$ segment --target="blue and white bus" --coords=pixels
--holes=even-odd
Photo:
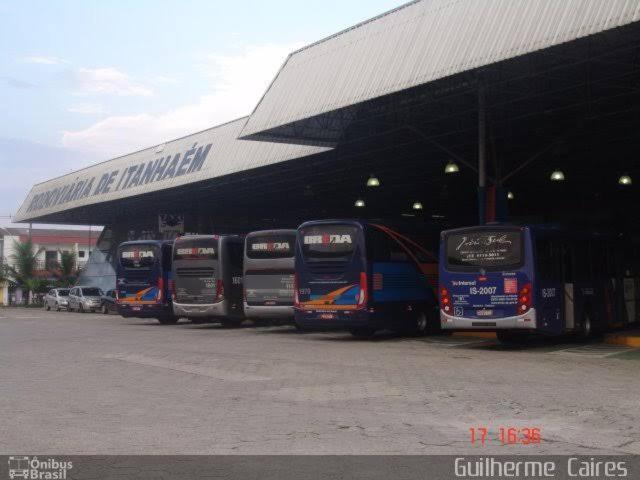
[[[161,324],[172,324],[177,322],[177,317],[173,315],[172,301],[170,289],[172,282],[171,266],[172,242],[167,241],[143,240],[124,242],[118,248],[118,254],[116,294],[116,306],[118,313],[124,317],[156,318]]]
[[[637,293],[623,288],[622,273],[627,271],[618,252],[619,239],[614,236],[547,225],[518,226],[496,224],[444,231],[441,235],[439,289],[441,328],[449,330],[483,330],[496,332],[500,341],[508,342],[521,340],[529,334],[559,335],[573,333],[588,337],[616,325],[633,322],[637,318],[630,318],[625,295],[637,297]]]
[[[355,336],[367,337],[382,329],[389,329],[411,334],[424,334],[430,328],[437,325],[437,257],[412,240],[382,225],[358,220],[323,220],[306,222],[298,228],[295,265],[296,269],[294,307],[296,324],[303,329],[327,328],[348,330]]]

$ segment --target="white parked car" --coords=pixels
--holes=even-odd
[[[69,296],[68,310],[73,311],[84,312],[88,311],[93,312],[98,310],[101,308],[103,292],[100,288],[94,287],[77,286],[72,288],[70,291]]]
[[[44,297],[44,308],[48,311],[52,309],[59,311],[64,308],[64,309],[68,309],[68,304],[69,288],[54,288],[49,291]]]

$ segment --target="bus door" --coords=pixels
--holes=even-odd
[[[161,251],[157,244],[135,244],[123,244],[119,250],[119,260],[120,266],[118,278],[118,302],[128,304],[147,304],[156,303],[160,294],[159,285],[162,276],[161,267]],[[140,307],[132,306],[135,312]]]
[[[574,280],[574,251],[568,243],[560,241],[559,245],[561,257],[561,277],[564,293],[564,328],[567,330],[573,330],[577,327],[576,322],[576,305],[581,306],[582,302],[578,301],[584,293],[593,295],[593,290],[589,291],[584,285],[576,285],[580,288],[576,288]]]
[[[324,310],[343,311],[366,307],[367,275],[362,227],[355,224],[320,223],[315,225],[303,226],[299,231],[299,245],[302,255],[302,265],[295,264],[298,277],[297,302],[302,310]]]
[[[580,299],[584,306],[580,319],[590,315],[597,329],[604,329],[615,326],[617,320],[621,320],[626,316],[621,308],[623,295],[623,284],[620,280],[616,263],[612,240],[608,237],[589,238],[588,242],[581,241],[576,247],[575,253],[576,261],[575,265],[576,275],[576,281],[586,274],[588,280],[581,289],[582,293],[591,294],[593,296],[585,295]],[[584,244],[589,245],[586,254]],[[582,272],[586,268],[588,272]]]
[[[632,235],[622,237],[622,241],[617,245],[618,247],[616,260],[618,265],[619,277],[622,284],[622,308],[623,312],[619,316],[627,325],[638,321],[640,313],[640,280],[639,276],[640,268],[640,246],[637,239]]]
[[[243,315],[243,273],[244,251],[244,242],[240,237],[230,236],[221,238],[221,250],[224,257],[223,274],[225,297],[229,302],[229,314],[233,314]]]
[[[544,332],[552,334],[561,334],[567,329],[573,329],[575,324],[574,305],[574,292],[573,283],[565,281],[564,273],[571,264],[563,263],[564,253],[564,247],[557,238],[549,237],[534,237],[532,247],[534,251],[535,290],[534,294],[537,316],[537,328]]]
[[[205,304],[211,304],[217,301],[222,288],[222,279],[219,275],[218,248],[218,237],[213,236],[207,237],[181,237],[175,240],[173,252],[173,266],[175,287],[175,303],[180,304],[194,305]]]

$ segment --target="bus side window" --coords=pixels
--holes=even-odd
[[[569,242],[564,242],[561,244],[562,266],[562,279],[563,283],[574,283],[574,250],[573,245]]]
[[[404,245],[411,253],[420,264],[436,263],[438,262],[436,254],[429,255],[428,251],[429,250],[425,251],[408,242],[403,242]],[[421,243],[415,242],[419,245]]]
[[[603,244],[605,252],[606,262],[605,269],[603,273],[607,278],[613,278],[619,276],[619,258],[617,254],[616,248],[614,246],[613,241],[608,241]]]
[[[391,252],[388,241],[388,236],[376,228],[371,228],[369,231],[369,246],[371,253],[372,262],[391,262]]]
[[[543,280],[550,281],[555,281],[559,278],[561,273],[560,256],[559,244],[549,239],[536,239],[536,267],[537,273]]]
[[[585,261],[592,265],[592,278],[600,278],[604,276],[607,269],[607,253],[602,244],[599,240],[591,240],[589,247],[589,257],[585,257]]]
[[[577,240],[573,245],[573,257],[575,261],[573,265],[573,272],[576,280],[585,280],[593,277],[593,270],[595,269],[594,260],[597,262],[601,262],[603,260],[594,258],[591,251],[589,243],[585,240]]]

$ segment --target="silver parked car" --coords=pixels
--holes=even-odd
[[[88,311],[93,312],[100,309],[102,304],[102,299],[103,293],[101,289],[96,287],[90,287],[79,286],[71,288],[69,295],[69,299],[68,310],[82,312]]]
[[[69,288],[54,288],[49,291],[44,297],[44,306],[47,311],[54,309],[58,311],[68,308]]]

